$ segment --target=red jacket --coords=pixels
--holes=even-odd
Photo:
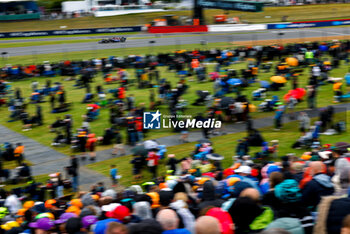
[[[158,165],[159,156],[154,152],[149,152],[148,155],[147,159],[148,161],[153,160],[154,160],[154,164],[155,166]]]

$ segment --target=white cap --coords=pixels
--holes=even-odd
[[[112,204],[102,206],[101,208],[103,212],[104,211],[107,212],[112,211],[117,207],[121,205],[122,204],[116,203],[110,203]]]
[[[238,173],[251,174],[251,167],[247,166],[243,166],[245,165],[241,166],[237,169],[236,168],[235,173]]]
[[[321,151],[323,152],[318,152],[319,156],[323,159],[329,159],[329,155],[333,152],[329,151]]]

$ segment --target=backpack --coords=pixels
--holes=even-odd
[[[339,121],[341,122],[337,122],[335,125],[335,130],[339,133],[345,132],[346,130],[346,125],[345,121]]]

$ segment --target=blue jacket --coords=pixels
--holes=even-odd
[[[175,230],[171,230],[163,231],[162,234],[192,234],[186,229],[173,229]]]
[[[321,199],[322,196],[328,196],[333,194],[334,192],[334,185],[333,185],[329,176],[325,174],[316,174],[311,181],[307,183],[302,191],[302,201],[305,205],[313,210],[314,210],[319,203]]]
[[[118,169],[114,168],[110,170],[110,176],[114,178],[115,178],[117,174],[117,170]]]

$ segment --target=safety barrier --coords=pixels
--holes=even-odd
[[[267,29],[286,29],[301,28],[320,27],[340,26],[345,25],[350,25],[350,19],[341,19],[339,20],[334,20],[314,21],[309,21],[293,22],[283,23],[267,24]]]
[[[223,24],[221,25],[208,25],[208,31],[211,32],[227,32],[246,31],[265,30],[267,29],[267,25],[265,24],[250,24],[252,25],[246,24]]]
[[[186,25],[182,26],[161,26],[149,27],[148,30],[149,33],[177,33],[194,32],[208,32],[208,26],[204,25],[195,26],[193,25]]]
[[[98,28],[82,29],[60,30],[37,31],[12,32],[8,32],[0,33],[0,38],[6,38],[25,37],[46,36],[70,35],[77,35],[90,34],[111,33],[135,32],[140,32],[143,28],[140,26],[136,26],[132,27],[124,27],[102,28]]]

